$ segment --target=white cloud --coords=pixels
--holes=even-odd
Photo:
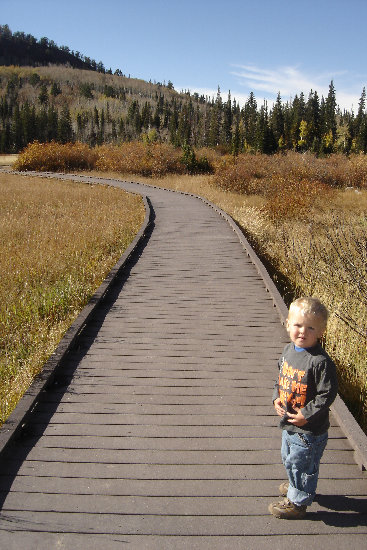
[[[283,102],[291,99],[303,92],[306,99],[311,90],[317,91],[318,95],[326,97],[328,93],[331,80],[333,80],[336,91],[337,102],[342,109],[356,109],[362,88],[357,94],[345,87],[338,89],[337,79],[341,84],[347,75],[346,71],[340,71],[333,73],[325,73],[313,75],[308,75],[300,70],[297,66],[281,66],[274,69],[267,69],[258,67],[254,65],[233,65],[237,70],[230,72],[237,80],[237,85],[245,89],[249,92],[253,91],[259,103],[261,93],[261,100],[266,99],[271,107],[279,91]]]
[[[320,99],[328,95],[330,82],[333,80],[336,91],[337,104],[343,109],[357,111],[360,96],[364,85],[361,77],[353,76],[344,71],[340,71],[332,73],[325,72],[320,74],[308,75],[296,66],[281,66],[274,69],[261,68],[254,65],[232,65],[233,70],[229,73],[235,80],[235,84],[230,86],[232,100],[236,99],[237,103],[242,107],[248,99],[250,92],[254,92],[258,107],[260,107],[265,100],[271,110],[279,91],[283,103],[294,99],[295,95],[299,95],[303,91],[306,101],[311,90],[316,91]],[[200,95],[215,99],[217,94],[217,89],[189,86],[181,87],[177,86],[176,90],[188,90],[192,93],[196,92]],[[227,100],[228,90],[221,88],[221,96],[223,101]]]

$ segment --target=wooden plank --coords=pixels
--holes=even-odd
[[[239,536],[245,534],[255,536],[266,534],[275,534],[302,535],[306,532],[310,534],[367,534],[367,518],[362,516],[357,523],[354,513],[345,514],[341,517],[331,512],[309,513],[309,520],[286,522],[269,517],[264,506],[264,515],[217,516],[213,514],[205,516],[195,516],[189,515],[181,516],[151,515],[147,512],[144,514],[134,515],[97,513],[93,514],[83,513],[67,513],[59,514],[55,512],[16,511],[4,512],[0,519],[0,529],[8,529],[14,531],[37,531],[41,528],[50,532],[76,532],[115,534],[154,534],[163,536],[172,535],[184,535]]]
[[[27,460],[21,464],[10,460],[5,462],[6,472],[10,475],[16,473],[22,475],[47,476],[105,478],[114,477],[120,479],[193,479],[255,479],[260,480],[265,479],[284,480],[284,468],[280,463],[247,465],[179,464],[168,465],[162,464],[130,464],[82,462],[71,463],[60,461],[47,462]],[[366,482],[364,474],[355,466],[340,464],[322,464],[320,470],[320,476],[332,479],[360,479],[362,484]]]
[[[185,535],[179,536],[131,535],[105,534],[51,533],[43,531],[38,533],[27,533],[27,550],[48,550],[55,548],[62,550],[86,550],[99,550],[103,549],[114,550],[120,550],[126,548],[137,550],[222,550],[226,549],[235,550],[251,549],[262,550],[284,550],[289,540],[289,535],[268,535],[252,536],[245,533],[238,536],[199,536]],[[306,538],[309,549],[313,549],[321,545],[324,550],[334,550],[347,547],[351,540],[351,535],[338,534],[312,535],[301,535],[293,534],[292,537],[298,545]],[[7,550],[18,550],[24,546],[24,534],[20,532],[12,532],[10,542],[8,534],[3,535],[0,531],[0,546],[6,545]],[[353,534],[353,541],[357,548],[363,548],[365,541],[365,534]]]
[[[148,424],[144,425],[140,424],[128,425],[120,424],[84,424],[77,422],[74,424],[37,423],[27,427],[27,433],[31,435],[43,434],[48,435],[64,435],[78,436],[89,435],[119,437],[129,436],[144,437],[154,437],[158,438],[169,437],[201,438],[208,437],[247,437],[251,438],[258,437],[279,437],[279,443],[281,438],[281,432],[276,426],[262,426],[260,430],[258,425],[243,425],[210,426],[194,425],[186,426],[166,425]],[[329,438],[339,438],[341,434],[340,429],[336,428],[332,428],[329,433]]]
[[[106,464],[152,464],[186,465],[197,464],[212,465],[216,464],[223,465],[270,465],[279,463],[279,453],[271,449],[253,449],[244,451],[222,450],[217,449],[213,450],[169,450],[165,449],[151,450],[143,450],[99,449],[94,446],[90,449],[86,448],[50,447],[39,448],[36,444],[35,448],[27,448],[27,460],[47,462],[66,462],[70,464],[76,462]],[[353,451],[346,451],[326,450],[323,459],[323,464],[346,464],[355,465]],[[14,448],[9,459],[16,462],[19,456],[23,455],[23,447],[18,454]]]
[[[196,480],[186,479],[175,479],[174,483],[169,479],[134,479],[77,477],[72,478],[56,476],[47,476],[19,475],[14,479],[10,476],[0,475],[0,491],[7,491],[20,493],[19,498],[25,493],[76,494],[86,495],[155,496],[177,496],[193,498],[222,496],[235,497],[253,496],[276,499],[278,495],[279,480],[264,478],[261,482],[257,479],[228,479],[222,480],[214,479]],[[366,491],[365,484],[359,479],[342,478],[338,479],[333,478],[330,484],[330,478],[322,477],[318,485],[318,494],[335,500],[338,495],[346,507],[352,508],[353,500],[346,497],[360,496],[366,498]]]
[[[95,495],[91,500],[90,495],[77,495],[37,493],[23,493],[21,501],[18,497],[18,493],[12,492],[7,500],[2,512],[21,511],[51,512],[66,513],[136,515],[144,513],[150,516],[207,516],[212,515],[219,516],[253,516],[266,514],[266,501],[260,496],[215,497],[201,496],[196,495],[194,499],[192,497],[142,496],[133,495],[127,496]],[[367,512],[366,502],[364,496],[354,496],[353,501],[353,511],[361,514]],[[315,501],[312,511],[316,514],[328,512],[328,508]],[[367,525],[367,518],[365,518],[365,525]],[[339,506],[337,501],[335,507]]]
[[[166,414],[132,414],[116,413],[112,414],[84,413],[62,413],[56,412],[51,416],[47,413],[37,413],[37,421],[46,423],[50,422],[71,424],[75,422],[88,424],[121,425],[133,425],[137,424],[142,425],[151,425],[194,426],[199,424],[202,426],[234,426],[239,425],[274,426],[274,416],[257,416],[252,419],[244,416],[232,415],[196,415],[180,414],[170,415],[168,411]]]
[[[50,447],[55,448],[120,449],[128,449],[135,450],[139,449],[184,450],[198,450],[202,451],[215,450],[259,451],[265,449],[270,449],[280,453],[280,436],[274,437],[231,437],[190,437],[186,438],[178,437],[139,437],[127,436],[123,437],[99,435],[88,436],[83,434],[75,435],[68,434],[67,442],[64,436],[50,435],[38,437],[28,437],[18,445],[22,448],[32,448],[36,444],[39,449]],[[353,452],[351,446],[346,438],[329,439],[325,453],[334,450]],[[16,451],[18,446],[13,446]]]
[[[137,550],[192,550],[222,550],[226,549],[235,550],[251,549],[262,550],[284,550],[289,540],[288,535],[266,535],[254,536],[243,534],[239,536],[194,536],[190,535],[174,536],[138,535],[112,535],[104,534],[50,533],[44,531],[37,533],[27,533],[27,550],[48,550],[55,548],[62,550],[86,550],[99,550],[103,549],[114,550],[120,550],[126,548]],[[307,542],[310,549],[317,548],[320,543],[324,550],[334,550],[340,548],[344,548],[350,544],[350,535],[338,534],[334,535],[330,534],[322,535],[307,535]],[[24,546],[24,534],[20,532],[12,532],[10,542],[9,535],[3,535],[0,531],[0,545],[5,547],[9,550],[18,550]],[[354,534],[353,540],[357,548],[363,548],[365,541],[365,534]],[[301,544],[306,535],[293,534],[293,538],[297,544]]]

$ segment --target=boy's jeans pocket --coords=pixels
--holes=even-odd
[[[297,505],[307,505],[311,504],[316,493],[319,471],[320,461],[328,440],[328,433],[316,435],[305,433],[294,433],[283,430],[282,437],[282,446],[281,450],[282,460],[285,467],[290,485],[287,496],[290,501]]]

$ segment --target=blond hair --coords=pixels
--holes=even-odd
[[[296,309],[303,314],[311,314],[319,317],[326,328],[329,315],[329,313],[325,305],[318,299],[314,297],[300,297],[291,303],[289,310],[289,317],[294,310]]]

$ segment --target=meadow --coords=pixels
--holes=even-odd
[[[367,242],[366,238],[367,218],[367,160],[364,154],[348,156],[337,154],[322,158],[309,154],[289,153],[270,156],[247,154],[236,156],[221,154],[220,150],[211,149],[190,151],[191,161],[177,148],[155,144],[129,143],[118,147],[105,145],[83,153],[82,161],[78,167],[78,155],[73,156],[73,148],[81,145],[33,144],[19,157],[16,167],[22,169],[55,169],[51,161],[50,168],[44,163],[48,155],[59,160],[58,169],[71,170],[81,169],[111,177],[138,180],[168,188],[191,192],[207,198],[229,213],[238,223],[267,267],[287,304],[298,295],[315,295],[325,302],[331,313],[324,344],[327,350],[337,363],[341,395],[363,428],[367,430],[367,261]],[[212,174],[191,175],[190,168],[196,167],[196,159],[204,159]]]
[[[4,421],[57,345],[63,335],[135,236],[144,219],[144,207],[140,198],[117,189],[96,185],[88,185],[0,173],[0,268],[1,272],[0,289],[0,424]]]

